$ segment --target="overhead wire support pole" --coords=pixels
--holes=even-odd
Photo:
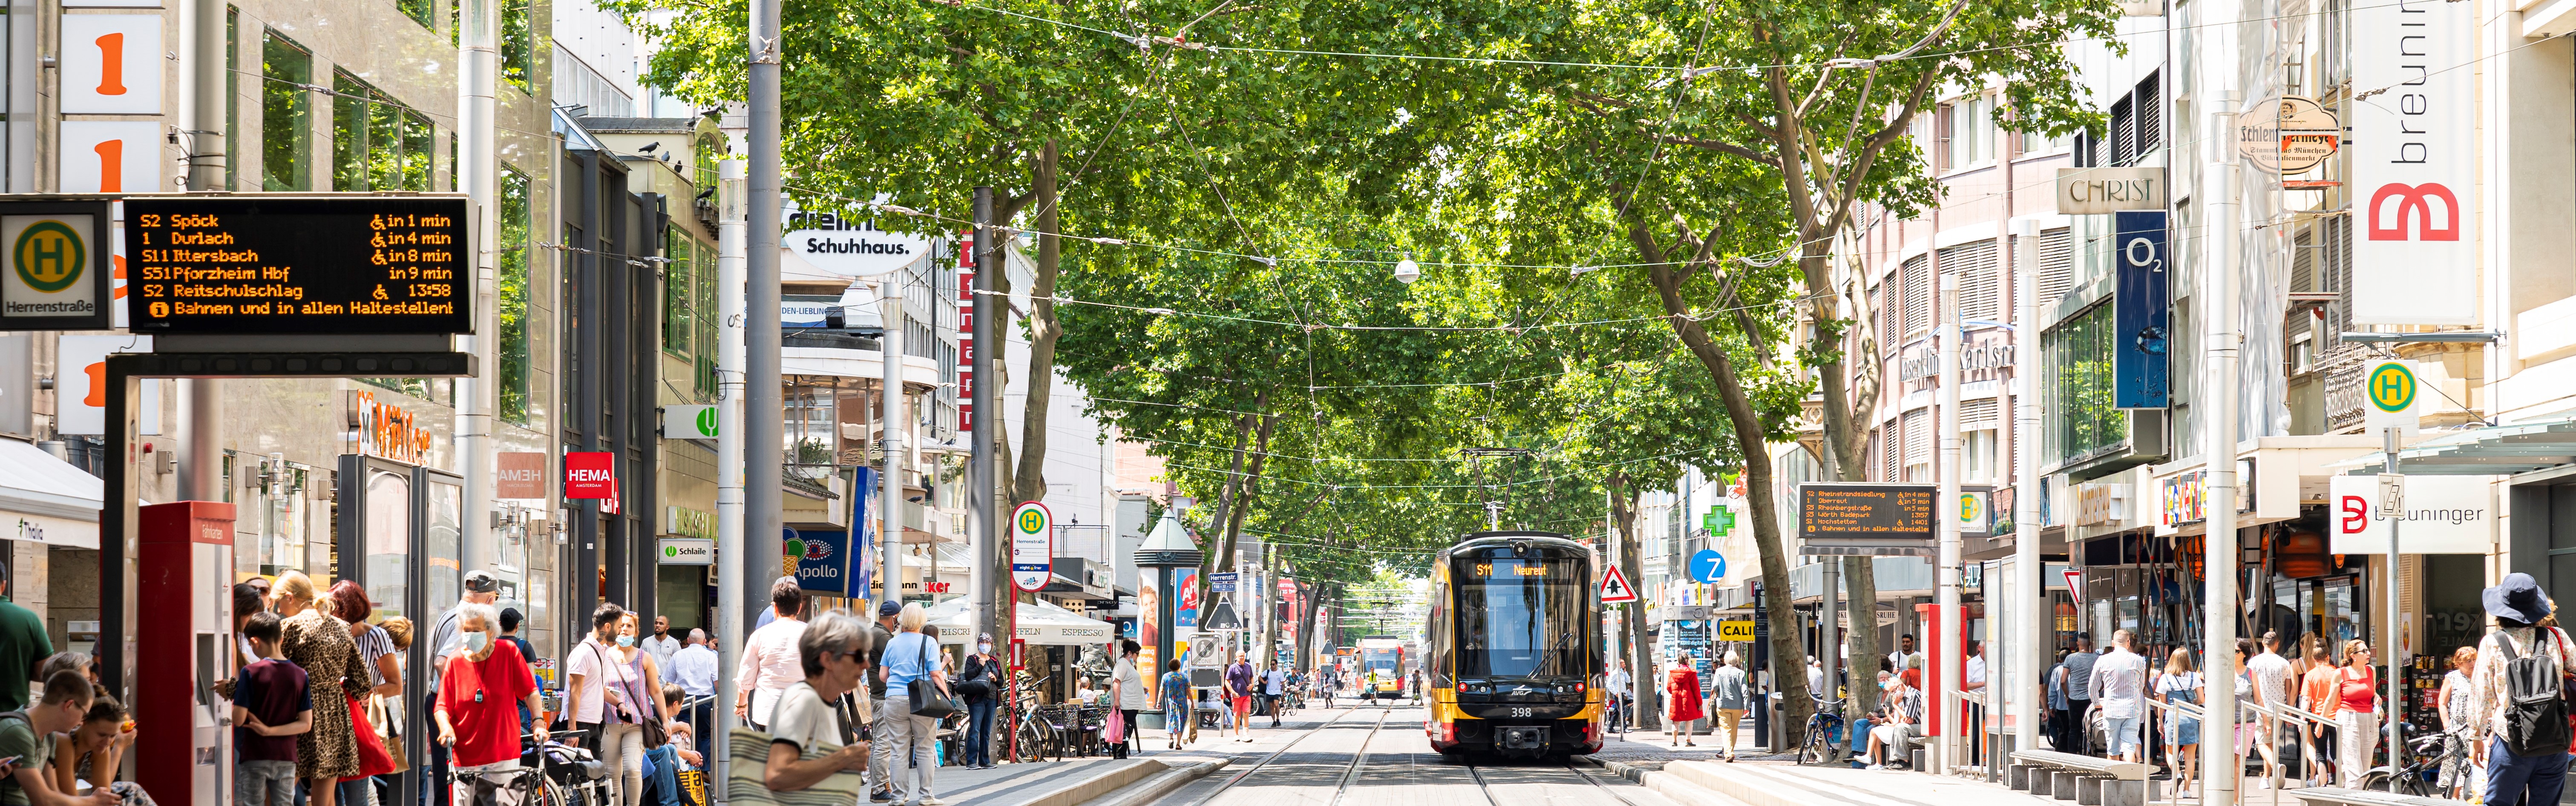
[[[2204,578],[2206,589],[2201,660],[2205,673],[2204,729],[2228,732],[2236,723],[2236,678],[2228,672],[2243,607],[2238,589],[2239,552],[2237,543],[2239,372],[2243,312],[2238,308],[2239,240],[2242,213],[2241,188],[2234,148],[2216,145],[2205,167],[2204,193],[2208,198],[2208,270],[2205,282],[2210,314],[2204,355],[2209,378],[2207,403],[2215,405],[2202,451],[2207,477],[2205,492]],[[2220,88],[2213,95],[2218,112],[2211,117],[2212,132],[2234,132],[2240,98],[2233,82],[2234,65],[2228,64],[2210,75]],[[2237,775],[2203,775],[2202,806],[2233,806],[2236,802]],[[2230,769],[2238,763],[2228,741],[2204,742],[2200,762],[2204,771]],[[2230,18],[2233,12],[2212,8],[2211,13]]]
[[[968,393],[971,409],[969,478],[966,493],[969,532],[978,569],[972,577],[973,607],[979,630],[1006,638],[1014,633],[1001,623],[1000,599],[1009,583],[1001,568],[1000,525],[996,504],[999,499],[996,436],[995,352],[1003,348],[1001,340],[990,336],[998,332],[992,325],[1008,307],[1010,301],[993,297],[994,277],[1003,271],[1000,229],[995,225],[993,191],[989,186],[974,188],[971,242],[975,268],[966,323],[972,338],[969,360],[972,376]]]
[[[2037,394],[2037,373],[2016,367],[2014,380],[2015,428],[2013,433],[2015,481],[2012,520],[2014,527],[2014,570],[2011,581],[2012,667],[2035,675],[2049,667],[2042,604],[2043,577],[2039,520],[2041,404]],[[2020,219],[2012,222],[2018,324],[2013,333],[2015,356],[2037,356],[2041,311],[2037,288],[2039,225],[2035,219]],[[2039,701],[2028,681],[2012,685],[2011,715],[2014,720],[2017,750],[2040,749],[2041,724]],[[1989,685],[1989,690],[2001,690],[2005,687]]]
[[[783,413],[780,249],[782,208],[780,58],[781,0],[750,0],[748,87],[748,186],[746,218],[744,413],[744,538],[740,546],[745,562],[741,622],[723,626],[747,635],[758,612],[767,603],[769,563],[782,555]]]

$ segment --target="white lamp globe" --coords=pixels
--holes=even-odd
[[[1404,283],[1410,284],[1418,280],[1421,274],[1419,265],[1408,255],[1394,266],[1393,274],[1395,278]]]

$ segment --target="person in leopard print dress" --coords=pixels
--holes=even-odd
[[[366,694],[373,687],[347,623],[314,604],[320,595],[310,578],[301,573],[290,571],[280,575],[276,583],[276,609],[285,616],[279,654],[305,671],[312,690],[312,729],[298,736],[297,776],[309,783],[311,806],[334,806],[338,780],[358,775],[361,770],[358,741],[345,704],[349,698]]]

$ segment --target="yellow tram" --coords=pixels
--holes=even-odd
[[[1438,555],[1432,568],[1431,605],[1422,660],[1428,691],[1426,730],[1434,749],[1445,754],[1479,752],[1510,756],[1551,757],[1597,752],[1603,741],[1601,606],[1596,588],[1597,572],[1594,551],[1562,534],[1526,531],[1472,532]]]

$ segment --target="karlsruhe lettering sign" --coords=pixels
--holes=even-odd
[[[2157,167],[2095,168],[2062,168],[2057,171],[2055,205],[2059,213],[2073,215],[2105,214],[2134,210],[2165,210],[2169,196],[2164,168]]]
[[[126,253],[129,259],[129,319],[133,332],[162,334],[471,334],[473,281],[468,200],[461,195],[257,197],[136,197],[126,200]]]

